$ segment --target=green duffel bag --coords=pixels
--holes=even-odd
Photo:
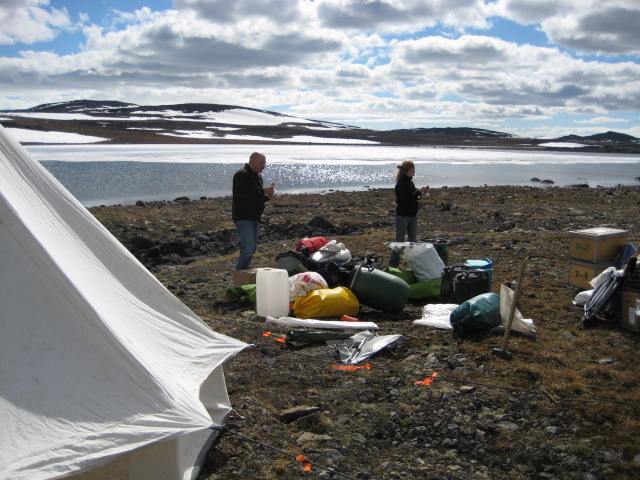
[[[241,286],[232,286],[228,287],[222,299],[214,302],[214,307],[226,310],[233,310],[241,308],[244,308],[256,303],[256,284],[248,284]]]
[[[412,270],[408,269],[404,269],[392,267],[385,267],[383,270],[384,272],[389,273],[400,278],[410,285],[416,283],[416,279],[414,274]]]
[[[392,267],[386,267],[382,270],[400,278],[409,284],[410,290],[408,300],[419,300],[433,298],[440,298],[441,292],[441,277],[424,282],[418,282],[412,270]]]
[[[420,300],[434,298],[440,298],[441,292],[441,279],[439,278],[438,278],[424,282],[420,282],[414,283],[409,285],[410,291],[408,299],[411,300]]]

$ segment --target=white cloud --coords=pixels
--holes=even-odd
[[[639,54],[640,6],[636,0],[441,0],[303,0],[233,0],[174,0],[175,10],[153,11],[147,7],[129,13],[111,12],[111,25],[85,24],[85,44],[75,54],[59,55],[45,49],[26,49],[14,57],[0,57],[0,82],[6,95],[0,108],[19,108],[80,98],[121,100],[141,104],[196,102],[233,104],[264,109],[273,108],[313,118],[341,119],[347,123],[393,121],[403,125],[420,126],[420,122],[438,120],[476,125],[487,121],[502,129],[514,119],[542,120],[558,114],[616,118],[615,110],[640,110],[640,64],[630,61],[616,63],[607,57],[583,59],[571,52]],[[0,26],[6,26],[11,18],[27,19],[34,27],[32,37],[1,28],[0,40],[28,43],[34,35],[50,39],[59,29],[70,28],[68,12],[53,9],[46,0],[13,0],[0,6]],[[543,47],[491,37],[490,26],[497,16],[537,27],[549,37],[549,45]],[[486,31],[486,35],[470,34],[475,29]]]
[[[57,34],[58,30],[69,27],[71,23],[66,10],[59,10],[49,7],[49,0],[8,0],[0,3],[0,45],[5,44],[23,43],[30,44],[34,42],[52,40]]]
[[[316,0],[314,2],[319,20],[324,25],[330,28],[352,31],[377,32],[397,32],[418,31],[441,23],[448,26],[484,28],[488,26],[487,15],[489,10],[484,0],[432,0],[428,2],[421,0],[374,0],[365,2],[356,0]]]
[[[495,13],[525,25],[539,24],[542,31],[546,34],[550,41],[563,47],[585,53],[608,54],[629,54],[638,56],[640,51],[640,5],[636,0],[500,0],[493,7]]]
[[[596,124],[617,123],[627,123],[628,121],[627,119],[623,119],[608,117],[594,117],[594,118],[582,120],[576,120],[576,124]]]

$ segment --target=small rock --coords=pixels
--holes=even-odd
[[[302,447],[311,444],[317,444],[323,442],[328,441],[332,439],[332,437],[325,435],[320,435],[308,432],[304,432],[297,438],[296,443],[297,445]]]
[[[519,426],[512,422],[501,421],[496,424],[498,427],[507,430],[515,432],[519,430]]]
[[[610,366],[615,365],[619,362],[617,362],[613,359],[609,358],[603,358],[605,359],[601,359],[597,360],[597,364],[598,363],[601,365],[605,365]]]
[[[324,452],[328,459],[328,463],[334,464],[338,462],[343,456],[343,454],[337,450],[335,449],[326,449]]]
[[[376,400],[376,396],[375,395],[371,390],[367,389],[359,393],[358,398],[364,403],[372,403]]]
[[[296,423],[300,429],[304,430],[308,430],[320,424],[321,422],[321,416],[320,412],[315,412],[315,413],[301,417],[296,420]]]
[[[440,362],[438,357],[437,354],[433,353],[429,353],[426,360],[425,365],[426,369],[432,369],[437,366]]]
[[[410,355],[401,361],[402,364],[404,364],[416,362],[420,359],[419,358],[417,355],[413,354],[411,355]]]
[[[356,442],[363,445],[367,443],[366,437],[363,435],[359,433],[354,433],[352,439]]]
[[[461,366],[461,361],[456,358],[452,357],[448,357],[446,361],[449,368],[453,370],[457,369],[456,368]]]
[[[318,216],[313,218],[308,222],[308,226],[316,228],[322,230],[331,230],[335,228],[335,226],[326,219],[323,217]]]

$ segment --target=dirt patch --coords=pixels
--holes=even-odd
[[[347,478],[404,479],[628,479],[640,477],[640,393],[638,384],[640,336],[602,318],[587,330],[581,325],[582,310],[571,304],[578,290],[569,285],[569,231],[605,225],[630,231],[629,241],[640,246],[639,211],[640,188],[469,187],[433,189],[420,214],[419,237],[447,239],[450,264],[487,257],[493,261],[493,291],[498,293],[500,284],[516,278],[520,262],[527,262],[519,307],[525,317],[535,320],[537,338],[513,335],[509,343],[511,362],[491,354],[503,337],[485,334],[462,337],[412,324],[422,316],[423,303],[408,303],[400,314],[388,314],[363,306],[357,318],[378,323],[380,335],[401,334],[403,338],[369,360],[371,368],[348,372],[335,370],[333,351],[324,344],[282,344],[273,338],[286,335],[287,330],[267,323],[251,310],[225,311],[213,307],[230,284],[238,252],[228,198],[146,203],[135,206],[91,208],[92,213],[142,261],[176,295],[199,314],[215,330],[255,345],[228,362],[225,371],[231,402],[237,413],[229,417],[230,430],[210,452],[200,479],[244,478],[249,479]],[[379,254],[387,261],[389,250],[385,243],[393,240],[393,191],[389,189],[360,192],[278,196],[268,205],[263,224],[263,236],[253,267],[275,267],[275,257],[305,236],[321,236],[344,243],[353,255]],[[294,407],[310,407],[299,419],[285,422],[280,414]],[[311,472],[303,472],[303,464],[283,452],[295,456],[303,453],[314,465]],[[431,385],[415,385],[435,372],[439,375]]]

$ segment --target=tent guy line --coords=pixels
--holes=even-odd
[[[298,460],[298,455],[290,453],[276,447],[257,440],[232,430],[230,425],[223,426],[215,426],[210,428],[221,433],[220,438],[226,433],[232,434],[246,440],[261,446],[275,451],[296,460],[301,461],[303,460]],[[337,471],[333,469],[322,465],[305,458],[303,463],[309,463],[310,465],[315,466],[336,475],[352,480],[358,480],[354,477],[352,477]]]

